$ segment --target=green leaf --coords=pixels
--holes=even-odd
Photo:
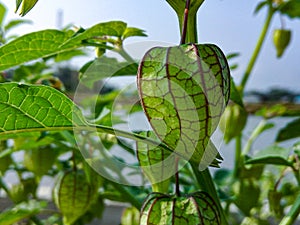
[[[25,132],[30,132],[48,130],[61,130],[66,127],[72,128],[71,127],[84,125],[86,124],[80,111],[68,97],[55,89],[48,86],[36,85],[29,85],[13,83],[0,83],[0,110],[1,114],[0,121],[0,139],[6,138],[10,136],[17,136],[18,133]]]
[[[22,3],[22,7],[21,10],[19,14],[22,16],[25,16],[35,5],[38,1],[39,0],[17,0],[16,5],[16,10],[17,12],[19,8]]]
[[[0,27],[4,26],[3,25],[3,22],[5,18],[7,9],[6,8],[1,2],[0,5]]]
[[[80,71],[81,75],[81,83],[89,87],[92,87],[95,81],[98,81],[105,78],[109,78],[113,76],[121,76],[136,75],[138,67],[137,63],[120,62],[115,58],[111,58],[103,56],[99,58],[98,58],[93,61],[88,62]]]
[[[0,225],[9,225],[14,224],[23,219],[29,218],[30,217],[39,213],[45,208],[46,208],[47,204],[45,201],[41,202],[39,202],[35,200],[31,200],[28,202],[24,202],[17,205],[10,209],[4,210],[6,211],[1,212],[0,217]]]
[[[99,36],[113,36],[121,38],[127,26],[126,23],[118,21],[110,21],[112,22],[100,23],[95,25],[90,28],[78,33],[78,31],[74,36],[74,32],[69,30],[65,32],[57,30],[44,30],[27,34],[16,39],[0,47],[0,71],[4,70],[17,65],[44,57],[48,57],[57,54],[75,49],[87,45],[83,42]]]
[[[245,108],[243,102],[243,100],[233,80],[233,78],[231,78],[230,89],[230,100],[231,100],[243,108]]]
[[[295,138],[300,137],[300,128],[299,130],[300,124],[300,118],[294,120],[286,125],[285,127],[281,129],[277,135],[276,140],[277,141],[279,142],[284,141]]]
[[[289,0],[291,1],[287,1],[281,4],[280,5],[279,9],[281,13],[286,15],[293,19],[294,18],[300,18],[300,0]]]
[[[251,158],[246,161],[246,164],[270,164],[277,165],[292,166],[292,163],[288,161],[288,158],[290,153],[290,149],[286,148],[284,148],[275,145],[276,146],[271,146],[265,149],[261,150]]]
[[[138,28],[132,27],[127,27],[123,34],[122,38],[123,40],[129,37],[137,36],[141,36],[143,37],[148,36],[145,33],[145,31]]]
[[[55,58],[55,62],[60,62],[70,60],[75,57],[80,56],[85,56],[88,54],[83,50],[77,49],[73,49],[75,50],[66,51],[58,54]]]
[[[151,183],[152,187],[153,192],[168,193],[170,178],[176,173],[175,162],[175,154],[174,154],[159,147],[155,146],[154,147],[147,144],[141,142],[137,142],[137,156],[141,167],[143,171]],[[156,135],[152,132],[148,131],[146,136],[157,140]]]
[[[72,37],[69,41],[65,42],[61,47],[62,48],[72,48],[75,46],[81,46],[83,41],[85,40],[92,39],[98,36],[110,36],[117,37],[121,38],[125,31],[127,26],[127,24],[121,21],[109,21],[111,22],[106,22],[97,24]]]
[[[0,72],[11,67],[43,57],[46,57],[52,55],[57,52],[65,50],[60,48],[61,45],[70,38],[70,33],[56,30],[44,30],[42,31],[34,32],[20,37],[12,41],[7,44],[0,47]]]
[[[254,11],[254,14],[257,14],[264,6],[268,5],[268,1],[266,0],[267,1],[263,1],[259,3],[258,3]]]
[[[4,27],[4,31],[7,32],[13,28],[15,28],[17,26],[24,24],[32,24],[32,21],[30,20],[19,19],[15,19],[10,21],[9,20],[9,24],[8,22]]]
[[[207,167],[217,155],[217,150],[210,141],[210,137],[215,130],[219,122],[220,117],[228,101],[229,95],[230,75],[228,65],[225,56],[217,46],[209,44],[201,45],[190,44],[173,47],[157,47],[148,51],[140,64],[138,75],[138,86],[141,99],[142,105],[150,123],[159,138],[167,145],[176,152],[183,156],[187,160],[197,162],[202,169]]]

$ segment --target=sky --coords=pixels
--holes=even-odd
[[[125,44],[132,52],[135,57],[142,57],[142,54],[151,46],[167,43],[169,45],[178,45],[180,38],[176,15],[164,0],[63,0],[40,0],[31,12],[26,15],[24,19],[29,19],[33,21],[33,25],[26,25],[15,30],[19,35],[38,30],[52,28],[57,28],[57,17],[58,11],[63,10],[63,25],[72,24],[86,28],[100,22],[115,20],[121,20],[126,22],[130,26],[141,28],[146,31],[148,37],[141,37],[128,40]],[[254,10],[259,0],[206,0],[201,7],[197,15],[199,43],[212,43],[216,44],[227,54],[235,52],[239,52],[240,56],[229,63],[239,63],[239,68],[231,72],[235,81],[239,83],[255,45],[266,15],[266,10],[262,10],[258,14],[254,15]],[[261,53],[248,83],[247,89],[258,89],[265,90],[271,87],[278,87],[300,92],[300,69],[299,65],[300,53],[300,19],[296,19],[292,20],[286,17],[283,17],[287,28],[292,29],[292,37],[290,45],[281,59],[277,60],[275,49],[272,42],[272,33],[274,29],[281,27],[280,18],[276,15],[273,20]],[[5,3],[9,10],[7,17],[7,21],[13,18],[19,18],[18,14],[14,14],[15,1],[7,1],[1,1]],[[142,50],[135,54],[137,48]]]

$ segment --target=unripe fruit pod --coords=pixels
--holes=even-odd
[[[12,185],[12,186],[10,190],[10,197],[13,201],[15,203],[19,203],[23,201],[27,200],[27,194],[26,196],[24,185],[21,183],[16,184]]]
[[[219,126],[221,130],[224,134],[224,139],[226,144],[227,143],[235,137],[239,135],[241,133],[245,126],[247,121],[247,113],[244,108],[236,104],[232,104],[227,106],[221,118]]]
[[[134,207],[127,207],[123,212],[121,219],[121,225],[139,225],[139,220],[140,214],[139,210]]]
[[[208,225],[221,225],[220,213],[216,204],[212,198],[208,194],[204,192],[197,192],[184,196],[172,196],[154,192],[150,194],[144,203],[142,208],[140,221],[140,225],[166,225],[164,224],[173,225],[189,224]]]
[[[282,56],[287,46],[289,45],[291,37],[291,30],[279,29],[275,29],[273,33],[273,42],[276,49],[277,55],[278,58]]]
[[[24,158],[24,165],[29,171],[33,172],[36,176],[40,177],[44,175],[52,168],[53,164],[56,159],[57,155],[57,151],[51,147],[47,146],[48,147],[42,148],[29,150],[25,151]]]
[[[89,209],[90,203],[92,203],[95,196],[95,189],[92,184],[87,181],[87,178],[84,172],[80,170],[75,171],[71,171],[63,172],[59,174],[53,190],[53,198],[56,205],[63,215],[63,221],[65,225],[70,225],[72,224]]]

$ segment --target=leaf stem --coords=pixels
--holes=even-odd
[[[180,45],[185,44],[186,40],[187,30],[188,20],[189,10],[190,4],[190,0],[186,0],[186,4],[184,12],[184,16],[182,28],[181,39],[180,44],[182,44]]]
[[[248,154],[251,149],[253,143],[256,139],[262,132],[265,128],[267,122],[266,119],[262,119],[264,120],[261,120],[259,124],[257,126],[252,132],[243,149],[242,154],[244,156]]]
[[[294,224],[294,223],[299,215],[300,213],[300,194],[298,194],[298,195],[295,202],[292,207],[288,213],[281,221],[279,225],[290,225]]]
[[[240,93],[243,94],[244,90],[250,75],[257,60],[258,56],[260,52],[266,36],[267,32],[269,28],[274,14],[274,10],[271,4],[270,4],[267,16],[260,35],[255,48],[252,55],[250,59],[247,67],[242,79],[240,86]]]
[[[179,159],[180,158],[176,157],[175,162],[175,172],[176,170],[175,177],[175,193],[177,197],[180,197],[180,193],[179,178],[179,174],[178,167]]]

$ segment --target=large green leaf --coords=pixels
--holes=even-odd
[[[44,30],[27,34],[16,39],[0,47],[0,71],[34,60],[41,58],[46,57],[65,52],[84,46],[88,45],[87,43],[89,39],[93,39],[96,37],[102,37],[111,36],[121,38],[126,30],[127,24],[123,22],[119,21],[112,21],[110,22],[100,23],[93,26],[85,30],[83,29],[76,33],[70,30],[65,32],[57,30]]]
[[[48,130],[59,130],[68,127],[80,126],[86,124],[80,111],[68,97],[55,89],[48,86],[36,85],[29,85],[14,83],[0,83],[0,110],[1,114],[0,121],[0,139],[10,137],[23,132],[28,132]]]
[[[61,46],[63,49],[72,47],[77,46],[82,46],[82,41],[92,39],[98,36],[110,36],[117,37],[121,38],[124,33],[126,30],[127,24],[121,21],[109,21],[111,22],[106,22],[97,24],[81,32],[76,35],[75,35],[68,41]],[[104,37],[103,42],[107,41]]]
[[[0,72],[11,67],[43,57],[46,57],[54,54],[60,51],[65,50],[59,47],[70,38],[71,34],[72,33],[55,30],[44,30],[42,31],[34,32],[20,37],[12,41],[7,44],[0,47]]]
[[[277,142],[288,140],[294,138],[300,137],[300,118],[299,118],[295,120],[294,120],[286,125],[285,127],[281,129],[277,135],[276,141],[279,141]]]
[[[43,201],[44,202],[38,202],[35,200],[30,200],[29,202],[25,203],[21,203],[13,207],[2,212],[1,211],[0,218],[0,225],[9,225],[14,224],[19,221],[23,219],[29,218],[29,217],[37,214],[41,212],[47,205],[47,203]]]
[[[269,164],[278,165],[291,166],[292,164],[288,160],[290,149],[279,147],[281,146],[272,146],[265,149],[261,150],[251,158],[246,161],[246,164]]]
[[[229,98],[230,75],[228,65],[225,56],[217,46],[209,44],[201,45],[188,44],[180,46],[166,48],[158,47],[152,49],[146,53],[140,65],[138,73],[138,85],[142,104],[151,125],[159,138],[167,145],[186,159],[199,163],[201,168],[204,169],[210,164],[217,154],[217,150],[210,141],[210,137],[215,130],[219,122],[220,117]]]

